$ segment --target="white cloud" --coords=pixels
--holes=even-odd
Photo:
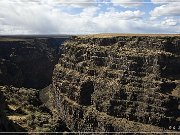
[[[111,19],[115,18],[116,19],[124,20],[137,19],[143,17],[141,16],[145,14],[145,13],[138,10],[134,11],[126,10],[128,11],[120,12],[112,11],[106,12],[100,15],[100,16],[103,15],[103,17],[109,17]]]
[[[119,11],[111,9],[112,10],[103,10],[96,6],[90,5],[92,6],[85,6],[87,5],[79,6],[83,9],[79,13],[73,14],[66,11],[67,5],[62,4],[58,4],[55,2],[49,2],[52,0],[40,1],[42,0],[37,0],[37,2],[33,2],[33,0],[21,0],[16,0],[16,2],[12,2],[12,0],[1,0],[0,3],[1,6],[0,11],[0,34],[79,34],[100,33],[104,32],[110,33],[114,32],[115,33],[157,33],[155,32],[162,33],[178,33],[180,30],[179,23],[172,27],[162,24],[160,20],[159,22],[145,20],[142,18],[145,13],[139,10],[131,11],[132,10],[123,11]],[[68,8],[70,9],[74,9],[74,5],[69,5]]]
[[[23,32],[26,28],[26,32],[43,33],[83,33],[94,31],[98,31],[98,27],[95,26],[100,26],[101,22],[102,22],[101,17],[107,19],[104,21],[110,21],[111,17],[118,19],[132,19],[139,18],[143,13],[139,11],[135,11],[115,12],[110,12],[96,15],[100,17],[93,17],[96,12],[98,9],[98,7],[90,7],[84,8],[82,12],[81,13],[76,15],[72,15],[61,10],[58,8],[62,8],[63,7],[58,7],[54,8],[55,5],[42,4],[21,2],[22,3],[16,3],[16,6],[14,6],[14,3],[9,3],[4,2],[4,3],[0,2],[4,6],[1,8],[0,17],[5,17],[4,21],[1,21],[0,24],[5,30],[5,32],[16,33],[17,30],[19,32],[22,27]],[[88,27],[90,23],[91,27]],[[10,26],[10,29],[8,29],[8,26]],[[21,27],[20,29],[19,26],[21,26]],[[12,30],[11,32],[9,31]]]
[[[155,17],[168,16],[180,16],[180,3],[170,3],[168,4],[159,6],[154,8],[150,13],[151,16],[157,18]]]
[[[169,26],[176,26],[177,25],[177,21],[175,19],[171,18],[166,18],[165,20],[161,22],[162,25]]]
[[[54,3],[55,1],[58,5],[58,3],[61,4],[68,5],[72,7],[77,7],[81,8],[85,7],[94,6],[97,4],[96,0],[53,0]],[[52,0],[49,2],[52,3]]]
[[[121,6],[125,8],[129,8],[138,7],[142,5],[143,0],[111,0],[112,4],[113,2],[115,6]]]
[[[42,4],[55,5],[64,5],[68,6],[66,5],[73,7],[77,7],[82,8],[96,5],[97,4],[96,0],[9,0],[5,1],[8,2],[13,3],[11,2],[18,3],[16,2],[20,3],[19,2],[23,3],[21,2],[36,3]],[[6,0],[2,0],[0,1],[4,1]]]
[[[150,1],[154,4],[165,4],[175,2],[173,3],[180,2],[179,0],[152,0]]]
[[[84,8],[82,12],[81,11],[80,16],[84,17],[89,16],[94,16],[97,12],[97,11],[101,9],[97,7],[90,7],[88,8]]]

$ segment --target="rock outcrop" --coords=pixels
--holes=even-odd
[[[8,110],[8,103],[4,100],[6,99],[1,90],[0,93],[0,102],[1,100],[0,105],[0,132],[21,132],[19,131],[23,132],[22,131],[24,132],[27,131],[20,126],[9,119],[8,118],[6,114],[6,113]]]
[[[180,106],[180,36],[118,36],[114,37],[108,36],[102,37],[96,36],[74,36],[61,47],[61,56],[58,63],[55,67],[53,75],[53,94],[53,98],[55,106],[58,110],[59,115],[66,124],[70,130],[74,131],[99,132],[123,132],[156,131],[160,132],[170,130],[179,130]]]

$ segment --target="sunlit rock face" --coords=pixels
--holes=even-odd
[[[178,131],[180,112],[179,108],[180,94],[180,36],[106,36],[96,36],[74,36],[61,47],[61,55],[58,63],[55,67],[53,74],[52,88],[55,106],[58,110],[59,115],[71,131],[92,131],[111,132],[126,131],[130,132],[145,131],[160,131],[160,132],[169,130],[173,127]]]

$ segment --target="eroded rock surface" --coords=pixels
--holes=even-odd
[[[8,106],[8,102],[7,104],[6,99],[2,91],[0,91],[0,132],[21,132],[19,131],[23,132],[21,131],[25,132],[26,130],[22,128],[22,127],[10,120],[6,114],[6,113],[9,109]]]
[[[178,131],[180,123],[180,42],[180,36],[124,36],[109,36],[101,37],[97,36],[74,36],[69,40],[65,42],[63,46],[59,47],[61,40],[47,38],[33,39],[0,40],[0,85],[5,85],[0,87],[0,131],[23,131],[54,132],[58,131],[105,132],[136,132],[143,131],[148,132]]]
[[[163,131],[172,130],[173,126],[175,130],[179,130],[180,121],[179,123],[180,112],[179,108],[180,100],[179,87],[180,89],[180,40],[179,36],[124,36],[110,37],[86,36],[78,37],[74,36],[71,40],[67,41],[61,48],[62,53],[58,63],[55,67],[53,75],[53,90],[55,106],[59,111],[59,115],[72,131],[88,131],[113,132],[126,131],[130,132],[147,131]]]

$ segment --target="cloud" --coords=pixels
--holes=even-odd
[[[84,8],[82,12],[80,14],[81,17],[93,16],[98,12],[96,11],[100,10],[100,8],[93,6],[95,7]]]
[[[143,0],[111,0],[112,3],[116,6],[121,6],[125,8],[132,8],[141,6],[143,4]]]
[[[166,18],[165,20],[161,22],[162,25],[169,26],[176,26],[177,25],[177,21],[175,19],[171,18]]]
[[[7,2],[11,2],[12,4],[12,2],[17,3],[25,3],[23,2],[28,3],[26,2],[31,3],[37,3],[41,4],[56,5],[64,5],[73,7],[82,8],[96,5],[97,4],[96,0],[7,0]],[[0,1],[4,1],[6,0],[2,0]]]
[[[130,9],[123,11],[118,10],[114,8],[116,10],[104,10],[104,7],[91,5],[92,6],[85,6],[87,5],[79,6],[82,9],[77,11],[77,6],[70,5],[58,4],[49,0],[44,1],[40,0],[23,0],[14,0],[14,2],[11,0],[1,0],[0,3],[1,7],[0,12],[0,35],[7,34],[81,34],[104,33],[157,33],[155,32],[162,33],[178,33],[180,30],[179,23],[178,23],[172,27],[172,20],[168,22],[168,17],[166,23],[164,23],[161,21],[144,19],[143,17],[147,14],[146,13],[137,9],[135,10],[130,10]],[[76,11],[74,14],[67,11],[67,6],[69,10]],[[170,24],[167,28],[167,24]]]
[[[179,0],[152,0],[150,1],[154,4],[163,4],[172,3],[172,2],[176,3],[180,2]]]
[[[113,11],[102,13],[104,14],[100,14],[101,17],[101,15],[106,18],[107,17],[109,17],[111,19],[115,18],[116,19],[124,20],[137,19],[143,17],[141,16],[145,14],[145,13],[140,11],[140,10],[133,11],[127,10],[128,11],[120,12]]]
[[[170,3],[168,4],[159,6],[154,8],[150,13],[151,16],[157,18],[157,17],[166,16],[180,16],[180,3]]]
[[[135,11],[115,12],[109,12],[96,15],[100,17],[94,17],[94,16],[98,9],[99,11],[98,7],[90,7],[84,8],[82,12],[81,13],[76,15],[72,15],[61,10],[58,8],[62,8],[63,7],[59,7],[53,8],[57,5],[51,5],[45,4],[21,2],[22,3],[16,3],[16,6],[14,6],[14,3],[6,3],[6,1],[3,5],[2,10],[0,13],[0,17],[5,17],[4,21],[1,21],[0,24],[2,26],[5,28],[5,32],[15,33],[20,31],[20,29],[22,29],[23,32],[26,28],[26,32],[43,33],[85,33],[93,31],[97,31],[98,33],[98,27],[96,27],[97,25],[101,27],[101,21],[103,21],[99,18],[103,18],[107,19],[104,21],[109,21],[112,17],[118,19],[132,19],[139,18],[143,13],[139,11]],[[89,24],[91,25],[91,29],[90,30]],[[8,25],[10,29],[7,29]],[[22,27],[20,28],[19,27],[20,25]],[[9,31],[12,30],[11,32]]]
[[[19,32],[21,28],[23,32],[25,28],[26,30],[27,31],[31,31],[35,32],[37,31],[46,32],[57,31],[56,28],[56,26],[53,21],[55,21],[55,17],[53,20],[52,15],[53,9],[51,6],[44,4],[34,3],[30,3],[22,2],[16,3],[10,1],[8,2],[0,2],[3,6],[1,8],[0,16],[4,18],[3,21],[0,22],[0,25],[7,29],[4,30],[15,32],[15,31]],[[8,29],[8,25],[9,27],[11,29]]]
[[[97,1],[95,0],[51,0],[50,3],[52,2],[52,1],[57,3],[58,4],[68,5],[72,7],[84,8],[85,7],[95,6],[97,3]]]

